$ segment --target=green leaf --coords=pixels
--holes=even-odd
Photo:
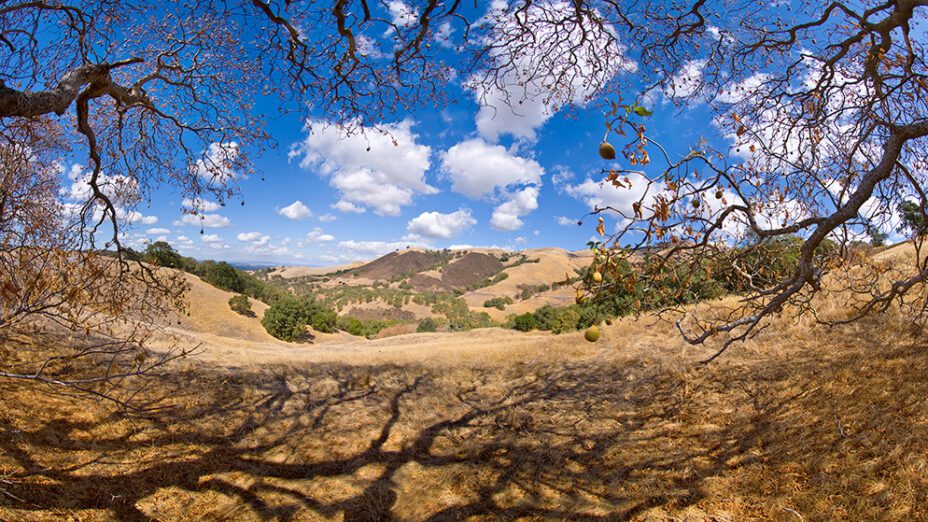
[[[646,107],[640,106],[636,106],[633,108],[633,112],[637,115],[643,117],[648,117],[652,115],[654,111],[650,111],[645,108]]]

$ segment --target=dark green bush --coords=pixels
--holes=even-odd
[[[171,245],[164,241],[156,241],[146,247],[143,258],[147,262],[158,266],[179,269],[183,268],[183,259],[181,255],[175,251]]]
[[[506,305],[514,303],[511,297],[506,296],[504,297],[498,297],[486,300],[482,305],[486,308],[496,308],[500,310],[505,310]]]
[[[537,328],[537,322],[535,316],[531,313],[529,312],[516,316],[513,321],[513,328],[520,331],[527,332]]]
[[[375,335],[381,330],[394,324],[394,321],[384,320],[363,320],[349,316],[337,317],[337,324],[338,328],[352,335],[367,337]]]
[[[338,318],[336,312],[332,309],[314,306],[308,322],[316,330],[325,333],[332,333],[336,331],[337,321]]]
[[[208,261],[201,262],[197,268],[197,274],[205,281],[221,289],[238,293],[242,293],[245,288],[245,281],[239,271],[226,262]]]
[[[304,337],[306,325],[311,325],[318,331],[328,333],[335,332],[337,316],[334,310],[330,309],[315,301],[310,297],[297,298],[290,296],[278,298],[265,312],[262,324],[270,335],[286,341],[295,341]]]
[[[278,300],[267,309],[262,320],[262,324],[270,335],[282,340],[292,342],[302,339],[305,334],[305,327],[308,323],[312,315],[312,310],[306,301],[290,297]]]
[[[512,323],[512,328],[523,331],[527,331],[535,328],[552,332],[557,334],[576,330],[580,328],[581,320],[588,322],[600,316],[601,312],[598,310],[581,314],[581,307],[574,305],[562,307],[557,307],[546,305],[533,312],[514,317]]]
[[[433,318],[429,317],[419,321],[417,327],[417,332],[436,332],[438,329],[438,322]]]
[[[550,329],[552,333],[559,334],[574,331],[579,329],[580,314],[577,306],[574,305],[558,309],[559,313],[555,316],[555,320],[550,325]]]
[[[232,297],[227,301],[232,310],[244,316],[253,317],[256,315],[253,311],[249,300],[247,296],[239,294]]]
[[[465,301],[459,298],[447,296],[446,294],[433,294],[424,297],[423,302],[428,302],[433,301],[432,308],[432,313],[444,315],[447,319],[449,328],[455,331],[494,326],[495,324],[487,313],[483,312],[472,312]]]
[[[597,325],[604,321],[609,315],[602,307],[594,304],[585,305],[578,306],[578,319],[576,325],[576,329],[584,329],[594,325]]]

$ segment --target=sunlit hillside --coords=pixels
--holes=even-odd
[[[814,327],[808,317],[796,322],[787,311],[757,338],[735,348],[707,367],[696,362],[714,347],[687,348],[670,324],[651,316],[615,321],[595,344],[584,341],[580,333],[557,335],[496,329],[403,335],[373,341],[337,333],[310,344],[284,343],[265,337],[256,318],[238,318],[226,310],[228,295],[192,277],[191,314],[171,322],[169,334],[183,342],[202,343],[203,353],[173,365],[161,381],[138,398],[166,407],[127,418],[104,405],[47,394],[47,390],[3,382],[0,519],[318,520],[599,519],[672,520],[925,519],[928,515],[928,373],[919,329],[893,311],[842,328]],[[903,246],[878,255],[904,264],[911,253]],[[728,306],[734,298],[697,305],[708,310]],[[50,332],[41,342],[62,342]]]
[[[376,334],[382,337],[416,331],[418,321],[428,318],[439,319],[445,329],[454,329],[454,316],[434,306],[436,300],[448,305],[455,304],[477,315],[487,314],[487,323],[504,323],[510,315],[532,312],[545,305],[563,307],[575,302],[575,284],[594,259],[589,251],[570,251],[558,248],[528,249],[515,252],[498,249],[475,249],[443,251],[412,248],[394,252],[373,260],[329,268],[281,267],[254,271],[259,278],[298,294],[309,293],[335,307],[340,316],[348,316],[368,321],[387,320],[393,325]],[[488,306],[487,302],[494,299],[503,301]]]

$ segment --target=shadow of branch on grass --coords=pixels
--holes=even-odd
[[[349,520],[453,520],[473,518],[627,519],[648,512],[678,512],[706,500],[713,479],[738,475],[730,495],[756,495],[787,468],[828,475],[847,451],[867,452],[886,442],[886,423],[900,424],[899,414],[925,414],[928,380],[909,378],[912,371],[925,375],[924,349],[901,349],[881,355],[887,364],[865,364],[855,355],[819,356],[752,365],[724,364],[680,371],[653,364],[582,362],[556,365],[524,364],[507,369],[459,370],[443,374],[418,368],[329,366],[229,374],[210,370],[173,374],[150,400],[174,403],[174,408],[131,420],[112,414],[77,415],[74,404],[33,396],[45,419],[28,422],[0,413],[0,475],[10,496],[0,497],[0,512],[60,513],[101,508],[120,520],[223,518],[275,519],[338,518]],[[898,383],[879,412],[865,399],[872,386],[885,386]],[[859,379],[854,388],[827,391],[822,386],[847,379],[851,371]]]

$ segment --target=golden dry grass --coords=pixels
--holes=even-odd
[[[461,296],[473,311],[486,311],[494,320],[503,321],[509,315],[514,313],[519,314],[533,311],[547,304],[554,306],[566,306],[574,303],[575,289],[569,286],[537,294],[526,300],[516,298],[514,303],[506,306],[504,311],[483,307],[484,302],[495,297],[515,297],[522,292],[521,286],[535,286],[564,280],[576,276],[575,270],[588,267],[592,261],[592,254],[588,251],[573,252],[558,248],[546,248],[521,251],[531,260],[538,259],[538,263],[526,263],[503,270],[509,276],[501,282],[466,293]]]
[[[337,271],[354,269],[365,264],[361,261],[343,265],[319,267],[291,266],[284,266],[276,267],[268,273],[268,277],[279,276],[285,278],[293,278],[309,276],[320,276],[333,273]]]
[[[924,338],[908,317],[892,312],[843,327],[825,328],[783,314],[759,336],[706,367],[695,362],[713,349],[685,347],[670,325],[650,317],[617,321],[596,344],[585,343],[579,334],[557,336],[490,329],[451,334],[416,334],[372,341],[338,338],[315,346],[237,340],[190,331],[182,339],[207,342],[205,354],[175,366],[143,399],[172,407],[129,419],[102,405],[50,395],[47,389],[0,382],[0,520],[514,520],[928,520],[928,352]],[[734,304],[731,298],[699,306],[707,311]]]
[[[232,311],[228,303],[229,298],[236,294],[219,289],[206,283],[196,276],[184,273],[185,278],[190,286],[187,295],[188,309],[184,312],[174,314],[166,319],[166,323],[187,331],[235,338],[250,341],[271,341],[275,339],[267,333],[261,324],[261,320],[268,306],[264,303],[255,299],[250,300],[255,317],[247,317]]]

